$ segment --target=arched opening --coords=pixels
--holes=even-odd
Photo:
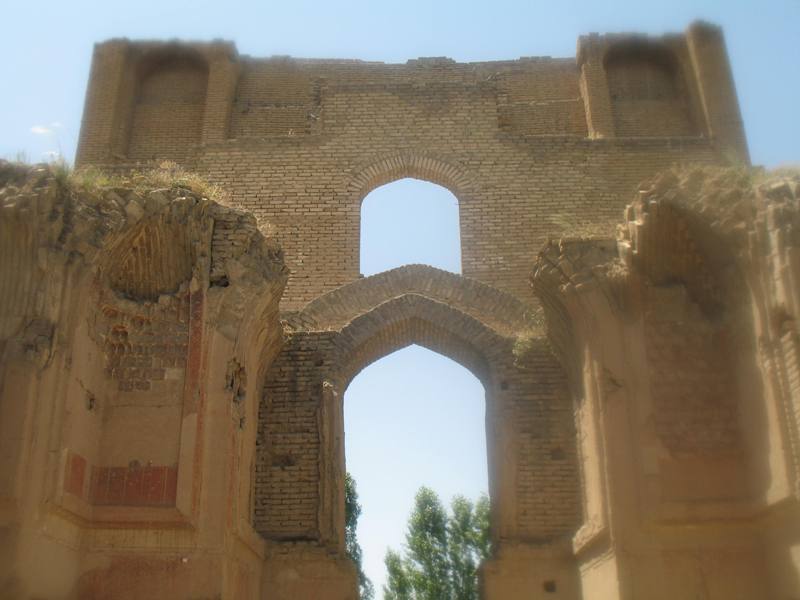
[[[655,136],[687,136],[698,134],[689,109],[688,94],[679,65],[673,53],[665,48],[644,43],[620,45],[611,49],[605,59],[605,66],[616,135],[620,137]]]
[[[358,538],[363,551],[363,568],[375,587],[377,598],[381,598],[385,575],[384,559],[387,549],[401,550],[404,544],[408,517],[412,510],[416,492],[423,485],[434,490],[447,508],[454,496],[461,495],[473,501],[488,491],[485,390],[480,380],[466,368],[440,354],[417,345],[411,345],[382,358],[366,367],[353,378],[344,395],[344,417],[346,468],[356,481],[362,511],[358,528]]]
[[[458,199],[447,188],[419,179],[405,178],[377,187],[365,197],[361,206],[360,271],[362,275],[368,276],[407,264],[425,264],[456,273],[461,273],[461,254]]]
[[[350,383],[370,365],[416,344],[445,356],[474,375],[483,385],[485,419],[475,419],[477,427],[485,424],[485,453],[478,465],[486,465],[489,494],[490,550],[484,580],[497,581],[498,561],[508,561],[508,548],[532,540],[553,540],[575,531],[579,498],[573,415],[563,374],[526,306],[510,296],[472,279],[421,265],[409,265],[357,280],[316,299],[287,320],[289,335],[268,371],[259,405],[253,526],[258,533],[290,554],[336,550],[326,558],[343,586],[355,581],[347,553],[346,485],[347,453],[354,460],[345,438],[345,418],[353,417],[347,396]],[[441,426],[436,433],[403,437],[383,434],[403,451],[407,445],[441,437]],[[395,379],[404,384],[420,379],[421,369],[432,362],[428,353],[421,363]],[[396,383],[370,387],[379,406]],[[516,347],[516,332],[530,330],[532,337],[524,349]],[[392,514],[401,535],[409,515]],[[403,395],[391,405],[414,414]],[[453,376],[441,373],[435,379],[452,388]],[[423,452],[429,462],[436,458],[436,450]],[[384,545],[373,560],[381,567]],[[392,464],[383,464],[384,474],[392,475]]]

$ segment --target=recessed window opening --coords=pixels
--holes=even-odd
[[[612,113],[614,119],[616,135],[620,137],[637,136],[677,136],[696,135],[697,131],[689,108],[687,92],[676,59],[666,49],[641,45],[617,47],[610,52],[605,62]]]
[[[361,206],[360,273],[367,276],[408,264],[425,264],[456,273],[461,273],[461,258],[458,199],[444,187],[421,180],[406,178],[378,187],[365,197]]]
[[[344,406],[346,468],[355,480],[362,511],[358,524],[358,539],[363,552],[363,569],[374,585],[376,600],[383,598],[382,588],[386,581],[384,558],[388,549],[404,551],[408,519],[414,505],[415,496],[421,485],[433,489],[449,512],[451,500],[459,494],[473,501],[488,491],[485,409],[485,392],[481,383],[471,372],[452,360],[413,344],[370,365],[355,377],[345,393]]]
[[[208,83],[208,67],[200,57],[178,55],[164,56],[160,61],[147,65],[149,69],[143,70],[132,109],[127,155],[133,159],[167,159],[182,160],[201,141],[204,110]]]

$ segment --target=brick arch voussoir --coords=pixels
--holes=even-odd
[[[353,169],[356,173],[348,184],[348,191],[358,197],[361,202],[373,189],[403,178],[415,178],[439,185],[449,190],[461,201],[473,194],[478,186],[469,172],[462,167],[437,157],[422,153],[400,153],[384,157],[368,164]]]
[[[488,390],[492,380],[492,374],[500,363],[513,361],[512,354],[513,340],[502,336],[479,321],[449,305],[415,294],[409,294],[387,301],[355,319],[339,332],[337,345],[340,353],[341,380],[345,388],[356,374],[375,361],[411,344],[418,344],[453,360],[471,371]]]
[[[352,282],[323,295],[306,305],[296,318],[308,328],[333,329],[339,330],[358,317],[371,311],[376,307],[395,298],[410,294],[422,296],[453,307],[501,335],[513,336],[522,331],[542,329],[543,319],[540,307],[527,305],[511,295],[473,279],[425,265],[407,265]]]

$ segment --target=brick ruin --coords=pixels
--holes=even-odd
[[[681,36],[591,35],[579,39],[576,57],[461,64],[445,58],[423,58],[400,64],[239,56],[232,44],[110,40],[95,47],[76,164],[87,176],[70,176],[45,167],[0,166],[0,597],[85,599],[192,598],[356,600],[355,572],[344,552],[344,392],[354,376],[375,360],[416,342],[469,368],[485,386],[493,555],[481,568],[481,595],[488,600],[788,599],[800,596],[800,176],[752,171],[722,33],[716,26],[696,22]],[[365,278],[359,275],[360,202],[373,188],[407,176],[443,185],[459,199],[463,276],[413,264]],[[141,174],[164,159],[209,181],[206,187]]]

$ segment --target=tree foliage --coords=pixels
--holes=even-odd
[[[481,561],[488,557],[490,549],[489,526],[489,499],[484,494],[474,503],[461,496],[454,497],[448,514],[437,494],[428,488],[422,486],[416,495],[414,508],[408,523],[405,554],[389,549],[385,558],[387,573],[387,583],[383,588],[385,600],[477,600],[478,594],[477,569]]]
[[[346,472],[345,479],[345,545],[347,554],[355,564],[357,570],[359,586],[359,593],[361,600],[372,600],[374,596],[374,586],[364,572],[362,565],[362,550],[357,538],[357,525],[362,509],[358,501],[358,496],[355,482],[350,474]]]

